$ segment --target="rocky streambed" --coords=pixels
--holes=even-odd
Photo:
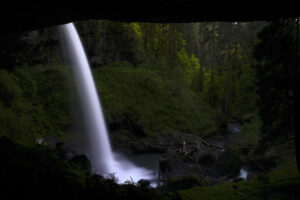
[[[159,178],[164,181],[167,181],[185,176],[196,175],[205,179],[212,184],[216,184],[221,182],[235,178],[239,175],[242,163],[239,157],[238,153],[231,149],[226,149],[222,147],[215,145],[211,144],[199,137],[192,135],[182,135],[182,142],[181,146],[173,146],[169,147],[166,153],[162,154],[159,165],[160,176]]]
[[[170,133],[163,135],[156,135],[135,141],[130,141],[124,142],[115,140],[115,146],[121,151],[132,154],[160,153],[161,155],[159,161],[157,177],[158,179],[158,186],[172,180],[181,179],[184,177],[201,177],[202,180],[207,180],[202,183],[217,184],[221,182],[240,178],[245,179],[245,173],[241,174],[242,161],[241,161],[239,153],[235,148],[231,148],[232,145],[227,145],[227,143],[231,144],[234,140],[235,134],[240,134],[241,126],[237,123],[235,124],[228,124],[225,130],[224,137],[221,137],[213,135],[204,139],[195,135],[179,133]]]
[[[196,135],[177,133],[170,133],[162,135],[154,135],[149,137],[141,138],[137,140],[131,140],[127,138],[113,138],[114,148],[117,152],[121,152],[126,157],[138,166],[148,168],[156,173],[152,176],[157,180],[157,185],[170,185],[170,183],[178,181],[185,181],[185,177],[197,185],[206,184],[217,184],[225,181],[237,179],[247,179],[247,167],[242,168],[242,163],[239,152],[231,146],[234,146],[235,135],[240,133],[241,126],[238,124],[230,124],[225,128],[224,133],[213,135],[204,139]],[[77,154],[71,144],[64,143],[62,147],[67,154],[72,153],[73,156],[66,156],[71,158]],[[49,145],[52,141],[48,137]],[[147,162],[149,166],[145,164]]]

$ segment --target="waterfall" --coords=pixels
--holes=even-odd
[[[92,172],[104,175],[110,173],[114,173],[120,183],[132,179],[137,182],[140,179],[151,179],[151,172],[145,169],[134,166],[133,164],[125,160],[114,155],[110,143],[105,121],[97,91],[94,82],[91,70],[83,47],[79,36],[73,23],[63,25],[59,26],[59,31],[63,42],[65,53],[74,74],[76,85],[78,90],[80,103],[82,107],[82,118],[85,124],[85,133],[88,138],[88,149],[86,153],[91,162],[92,168]]]
[[[238,178],[243,178],[241,179],[247,180],[248,173],[245,169],[241,168],[240,171]]]

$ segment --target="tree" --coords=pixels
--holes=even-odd
[[[209,103],[226,116],[227,120],[240,119],[247,113],[252,113],[256,111],[256,98],[254,81],[256,76],[254,70],[251,66],[253,62],[252,49],[254,42],[255,35],[262,26],[263,23],[254,23],[255,25],[248,23],[243,23],[215,22],[213,23],[200,23],[199,27],[199,31],[200,61],[199,59],[200,64],[205,70],[204,83],[203,87],[204,95]]]
[[[258,92],[260,99],[260,115],[263,122],[262,130],[263,136],[263,144],[271,143],[280,139],[286,139],[295,133],[296,116],[298,111],[296,109],[298,94],[297,96],[298,84],[297,76],[299,76],[298,45],[298,23],[296,23],[295,19],[284,19],[273,22],[259,33],[258,37],[260,41],[255,48],[254,55],[257,61],[256,69],[258,81],[257,80]],[[298,168],[300,173],[299,152],[299,148],[296,153],[298,162]],[[299,142],[296,138],[296,143]]]

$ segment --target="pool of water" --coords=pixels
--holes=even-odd
[[[151,178],[147,180],[151,181],[150,182],[152,187],[156,187],[157,183],[158,171],[159,162],[161,155],[161,154],[154,153],[137,155],[133,155],[129,156],[121,153],[114,153],[114,154],[118,160],[126,160],[128,161],[137,167],[145,169],[149,174]],[[135,182],[137,182],[136,179]]]

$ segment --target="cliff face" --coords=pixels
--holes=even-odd
[[[102,1],[95,3],[87,2],[73,3],[67,5],[54,3],[50,1],[45,1],[33,4],[26,2],[26,5],[20,4],[14,4],[9,2],[2,6],[0,14],[1,21],[0,32],[0,38],[13,34],[52,26],[80,20],[93,19],[106,19],[118,21],[161,22],[179,22],[214,21],[244,21],[267,20],[272,20],[284,17],[296,17],[299,13],[295,6],[286,3],[279,6],[276,3],[268,4],[262,2],[258,3],[254,1],[248,1],[237,4],[233,4],[229,2],[221,3],[213,1],[185,0],[169,0],[159,1],[155,0],[137,1],[133,0],[129,1],[117,0]]]

